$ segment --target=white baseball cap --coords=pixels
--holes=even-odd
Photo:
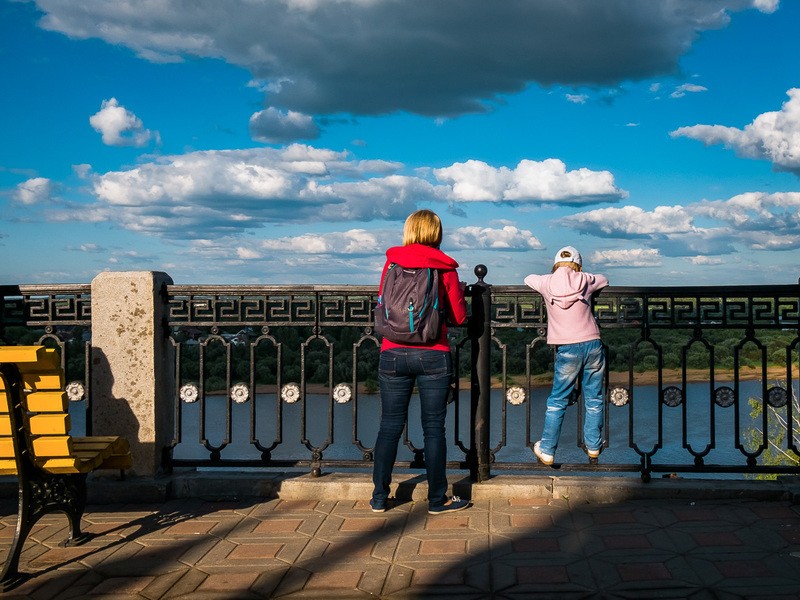
[[[554,264],[562,262],[571,262],[582,266],[582,259],[581,255],[577,249],[571,246],[567,246],[560,249],[556,254],[554,258]]]

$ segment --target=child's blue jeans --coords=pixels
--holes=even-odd
[[[603,387],[605,364],[605,353],[601,340],[593,340],[585,342],[558,345],[554,369],[553,389],[548,399],[540,448],[544,453],[553,455],[558,445],[564,416],[570,395],[580,379],[584,403],[583,433],[586,450],[599,450],[602,443],[602,432],[604,416],[604,396]]]

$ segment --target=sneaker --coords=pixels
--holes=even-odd
[[[588,449],[586,451],[589,458],[592,459],[597,459],[601,453],[601,449],[592,450]]]
[[[380,502],[373,499],[370,500],[370,505],[372,512],[377,513],[381,513],[385,512],[387,508],[385,501]]]
[[[464,500],[457,496],[452,496],[448,502],[442,505],[434,507],[429,507],[428,513],[433,515],[462,510],[470,506],[470,500]]]
[[[554,456],[543,452],[540,447],[541,440],[535,443],[533,449],[534,453],[538,459],[541,463],[548,466],[552,466],[554,462]]]

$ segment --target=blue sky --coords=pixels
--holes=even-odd
[[[789,0],[565,0],[561,1],[409,0],[149,0],[0,0],[0,126],[3,142],[0,146],[0,283],[89,283],[100,271],[158,270],[182,284],[377,283],[386,247],[400,243],[403,219],[416,208],[431,208],[441,215],[446,232],[442,248],[461,262],[460,277],[471,283],[475,264],[487,264],[491,284],[520,284],[527,273],[548,271],[555,251],[568,243],[581,249],[586,270],[607,273],[613,286],[794,283],[800,274],[800,67],[796,39],[800,23],[800,2]]]

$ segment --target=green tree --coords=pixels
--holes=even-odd
[[[778,409],[758,398],[752,398],[748,400],[751,410],[750,417],[761,421],[765,405],[767,408],[767,447],[760,457],[761,464],[775,466],[789,466],[800,467],[800,456],[788,447],[789,437],[795,431],[800,431],[800,404],[793,390],[790,390],[792,407],[792,424],[787,421],[788,410],[784,407]],[[760,447],[763,440],[763,429],[755,426],[746,432],[746,438],[752,448]],[[777,475],[760,475],[756,478],[763,478],[774,479]],[[785,388],[785,381],[779,385]],[[795,444],[799,440],[794,440]]]

